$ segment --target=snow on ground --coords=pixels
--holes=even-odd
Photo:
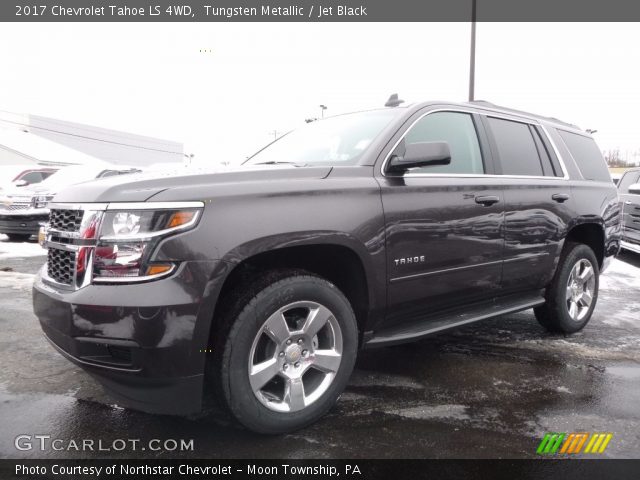
[[[42,256],[46,255],[46,250],[41,247],[37,242],[9,242],[7,236],[0,233],[0,260],[7,258],[24,257]],[[0,262],[0,267],[2,266]]]
[[[5,288],[15,290],[20,290],[27,291],[31,290],[33,283],[35,275],[15,272],[6,272],[0,271],[0,288]]]
[[[640,290],[640,268],[636,267],[616,258],[601,276],[599,286],[601,290],[623,290],[636,289]]]

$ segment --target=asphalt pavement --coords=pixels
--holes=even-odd
[[[117,407],[90,376],[61,357],[44,339],[31,308],[31,286],[33,275],[44,262],[44,253],[34,244],[11,246],[0,237],[0,425],[0,458],[160,458],[181,457],[204,458],[520,458],[535,457],[540,438],[547,432],[611,432],[613,436],[602,458],[640,458],[640,255],[623,253],[601,279],[601,294],[592,320],[582,332],[571,336],[553,335],[540,328],[531,310],[487,321],[411,344],[362,352],[347,390],[329,414],[318,423],[294,434],[270,437],[253,434],[229,423],[209,400],[203,413],[189,417],[154,416]],[[74,442],[94,440],[94,451],[73,449]],[[120,439],[140,439],[138,444],[121,449]],[[183,439],[192,448],[172,448]],[[35,440],[36,435],[45,435],[49,440]],[[57,451],[50,443],[59,438]]]

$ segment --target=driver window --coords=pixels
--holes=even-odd
[[[485,173],[482,157],[474,123],[471,115],[466,113],[452,112],[436,112],[425,116],[416,123],[408,132],[396,150],[403,149],[407,143],[444,141],[448,143],[451,151],[451,163],[447,165],[435,165],[411,169],[409,173],[472,174],[481,174]]]

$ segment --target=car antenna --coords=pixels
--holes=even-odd
[[[399,99],[398,95],[399,94],[395,93],[391,95],[385,104],[385,107],[396,107],[400,105],[402,103],[404,103],[404,100]]]

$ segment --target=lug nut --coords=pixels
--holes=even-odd
[[[283,370],[287,370],[288,368],[288,364],[284,364],[283,366]]]
[[[302,345],[304,343],[303,340],[304,339],[299,339],[298,342],[299,345]]]
[[[300,367],[300,363],[298,362],[296,362],[295,365],[296,368],[299,368]]]
[[[307,350],[303,350],[302,353],[303,356],[307,356],[308,352]]]
[[[284,355],[284,352],[280,352],[279,355],[281,357],[285,356]]]
[[[287,345],[290,345],[292,343],[291,339],[288,339],[286,342]]]

